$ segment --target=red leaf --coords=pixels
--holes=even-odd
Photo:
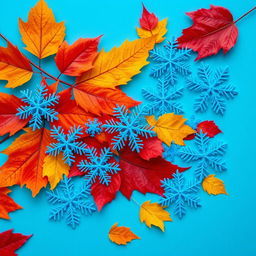
[[[66,41],[62,43],[59,49],[55,58],[55,61],[60,72],[66,75],[75,76],[80,76],[84,72],[88,71],[93,67],[93,63],[98,54],[97,49],[98,51],[98,47],[100,36],[96,38],[81,38],[71,45],[69,45]]]
[[[153,158],[160,157],[162,157],[163,150],[163,146],[161,141],[156,137],[150,137],[152,138],[145,139],[143,142],[143,147],[139,153],[140,157],[144,159],[145,160],[149,160]]]
[[[222,133],[222,132],[215,123],[214,121],[204,121],[200,123],[199,123],[197,127],[197,131],[200,132],[200,130],[208,136],[210,137],[214,137],[216,135],[220,133]]]
[[[0,255],[3,256],[15,256],[18,255],[14,252],[18,249],[24,245],[31,236],[27,236],[17,233],[13,233],[13,230],[9,230],[2,233],[0,233]]]
[[[154,158],[147,161],[141,158],[137,153],[132,151],[126,148],[120,155],[120,165],[121,171],[119,172],[121,177],[121,185],[120,190],[124,196],[130,199],[131,195],[134,190],[137,190],[143,194],[148,193],[153,193],[163,195],[163,189],[161,186],[161,181],[165,178],[169,178],[177,171],[175,170],[184,171],[189,168],[182,168],[167,161],[160,157]]]
[[[149,31],[153,30],[157,25],[158,21],[158,18],[154,15],[156,14],[152,13],[148,12],[148,11],[143,4],[143,9],[142,18],[140,18],[140,24],[141,28],[142,28]]]
[[[185,47],[190,48],[198,53],[196,60],[212,55],[217,54],[222,48],[225,54],[234,46],[237,40],[238,34],[238,30],[234,22],[233,17],[229,10],[225,8],[211,5],[209,9],[200,9],[196,11],[188,13],[187,14],[194,22],[192,26],[188,28],[183,30],[183,35],[177,39],[179,46],[185,48]]]
[[[22,207],[15,203],[13,199],[9,196],[7,195],[12,191],[7,188],[0,188],[0,218],[6,219],[10,219],[10,217],[8,215],[9,212],[11,212],[15,211],[19,209],[22,209]]]
[[[22,120],[17,116],[16,117],[17,109],[17,108],[24,104],[23,103],[20,99],[13,95],[6,94],[4,93],[0,93],[0,136],[2,136],[7,133],[10,133],[11,136],[21,129],[27,124],[30,119],[30,118]]]

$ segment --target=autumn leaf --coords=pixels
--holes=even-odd
[[[131,231],[130,228],[124,227],[123,226],[119,227],[118,228],[118,223],[115,223],[111,228],[109,232],[109,239],[113,242],[119,245],[125,245],[129,242],[135,239],[141,239]]]
[[[47,183],[47,178],[43,178],[43,164],[46,153],[45,153],[47,145],[49,145],[51,141],[50,135],[50,131],[44,128],[39,129],[33,132],[31,128],[25,128],[25,133],[20,136],[6,149],[1,153],[7,154],[8,158],[7,162],[0,168],[0,187],[4,187],[16,185],[24,186],[25,185],[32,191],[32,195],[36,196],[43,187],[46,187]]]
[[[140,208],[140,220],[141,222],[145,222],[146,225],[151,228],[152,225],[159,227],[164,233],[164,221],[172,221],[171,217],[170,219],[170,214],[160,205],[157,203],[151,203],[150,200],[143,203]]]
[[[22,85],[30,80],[33,74],[29,61],[19,50],[19,49],[7,41],[7,47],[1,47],[0,45],[0,79],[3,80],[7,80],[8,82],[5,86],[5,87],[10,88],[14,88],[18,86]]]
[[[11,95],[4,93],[0,93],[0,136],[2,136],[8,133],[9,133],[10,136],[14,135],[17,131],[21,130],[28,122],[31,118],[23,119],[23,120],[16,116],[17,112],[17,108],[24,104],[20,99],[13,95]]]
[[[209,194],[215,195],[222,194],[227,194],[223,181],[217,178],[216,178],[214,174],[211,174],[205,178],[202,183],[203,189]]]
[[[18,255],[14,252],[24,245],[31,236],[27,236],[17,233],[13,233],[13,230],[10,230],[0,233],[0,255],[3,256],[16,256]]]
[[[149,137],[151,138],[144,139],[143,142],[143,147],[140,151],[139,153],[140,157],[146,160],[148,160],[152,158],[161,157],[164,150],[163,147],[162,142],[156,137]]]
[[[77,104],[86,111],[96,115],[107,114],[113,114],[113,108],[117,105],[123,105],[128,108],[133,107],[139,104],[140,102],[134,100],[125,94],[122,90],[118,89],[103,88],[87,84],[80,84],[73,89],[75,99]]]
[[[10,216],[9,218],[8,213],[15,211],[19,209],[22,209],[22,207],[15,203],[13,199],[8,195],[11,191],[10,189],[6,188],[0,188],[0,218],[6,219],[10,219]]]
[[[212,138],[213,137],[222,132],[219,128],[215,123],[214,121],[204,121],[200,123],[197,126],[197,131],[199,132],[201,131],[207,135],[207,136]]]
[[[88,71],[93,67],[93,63],[95,59],[98,55],[98,47],[100,36],[96,38],[81,38],[71,45],[69,45],[66,41],[62,43],[56,55],[55,60],[57,66],[61,73],[66,75],[73,76],[80,76],[84,72]]]
[[[143,10],[142,17],[140,19],[140,24],[141,28],[146,30],[151,31],[156,27],[158,22],[158,18],[156,17],[154,13],[150,13],[143,4]]]
[[[121,184],[120,191],[126,198],[130,199],[133,191],[136,190],[144,194],[147,193],[153,193],[163,195],[163,189],[161,186],[161,181],[165,178],[171,178],[174,173],[178,170],[181,172],[186,170],[189,168],[182,168],[167,161],[161,157],[153,158],[149,160],[145,160],[140,157],[137,153],[132,151],[128,148],[125,148],[120,154],[120,163],[119,163],[121,170],[119,173],[121,177]]]
[[[165,143],[169,146],[170,146],[172,142],[179,145],[185,145],[184,141],[183,141],[187,136],[191,134],[196,133],[196,131],[194,130],[189,126],[185,124],[186,120],[186,119],[183,118],[183,115],[176,115],[173,113],[167,113],[169,114],[164,114],[157,119],[159,120],[156,120],[154,116],[147,116],[146,119],[149,124],[150,125],[154,127],[153,129],[156,133],[159,139]]]
[[[155,41],[157,43],[161,43],[165,38],[164,36],[167,32],[167,23],[168,19],[167,18],[160,21],[158,21],[157,25],[154,29],[150,30],[151,31],[141,28],[136,28],[138,36],[141,38],[148,38],[154,36],[156,36]]]
[[[48,155],[44,158],[43,173],[43,177],[48,177],[48,180],[51,186],[52,191],[62,179],[63,175],[64,175],[68,176],[70,167],[69,166],[69,165],[64,162],[63,157],[63,153],[61,152],[56,156]]]
[[[109,52],[105,52],[104,49],[100,52],[96,60],[92,69],[84,73],[82,76],[78,77],[76,83],[78,84],[93,85],[97,87],[111,88],[113,89],[117,86],[127,84],[131,79],[135,75],[139,73],[142,67],[148,64],[147,60],[150,50],[153,49],[155,42],[155,36],[149,38],[143,39],[139,39],[132,41],[125,41],[120,47],[116,47],[112,48]]]
[[[187,14],[194,22],[192,26],[183,30],[182,36],[177,39],[180,48],[189,48],[194,51],[198,52],[197,60],[216,54],[222,49],[226,53],[234,46],[237,40],[238,34],[238,30],[234,22],[233,17],[229,10],[223,7],[211,5],[209,9],[200,9],[196,11],[187,13]]]
[[[52,10],[49,8],[44,0],[40,0],[30,11],[27,23],[21,20],[23,19],[19,19],[19,27],[23,42],[27,46],[24,48],[40,59],[42,59],[54,54],[57,52],[59,47],[63,41],[65,36],[65,29],[64,22],[56,23]]]

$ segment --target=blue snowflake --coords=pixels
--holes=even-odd
[[[197,112],[205,112],[210,104],[213,111],[217,114],[223,115],[226,109],[226,104],[224,99],[232,99],[238,94],[235,88],[229,84],[227,84],[229,77],[229,71],[228,67],[224,68],[219,68],[215,70],[211,69],[209,65],[202,64],[198,71],[198,79],[192,76],[187,79],[187,86],[191,91],[200,92],[199,97],[195,100],[194,109]]]
[[[51,107],[58,103],[59,98],[60,97],[55,94],[50,94],[46,92],[48,91],[46,87],[41,85],[41,86],[36,89],[35,91],[29,90],[25,90],[21,91],[22,97],[22,101],[27,104],[26,106],[22,106],[17,109],[18,113],[16,115],[21,119],[25,119],[31,116],[33,116],[32,117],[29,122],[29,126],[32,127],[33,131],[42,127],[45,119],[46,120],[52,122],[58,119],[57,117],[58,113],[53,109]]]
[[[93,213],[96,209],[95,205],[90,198],[90,187],[88,184],[84,184],[78,191],[75,191],[74,186],[70,179],[65,177],[54,191],[48,191],[47,194],[48,201],[52,204],[57,206],[51,210],[49,218],[51,220],[58,221],[65,217],[67,225],[71,226],[74,229],[79,225],[80,221],[80,215],[89,215]]]
[[[198,164],[195,170],[195,174],[197,179],[201,181],[207,176],[208,176],[211,171],[221,172],[227,169],[225,164],[221,158],[225,153],[227,148],[227,144],[209,137],[201,131],[200,132],[193,141],[195,142],[196,147],[190,146],[185,146],[180,149],[179,155],[184,161],[188,162],[197,161]]]
[[[143,145],[142,140],[139,136],[147,137],[145,138],[151,137],[155,135],[154,131],[152,131],[152,127],[148,125],[143,123],[143,114],[144,112],[143,107],[140,111],[137,107],[130,113],[125,106],[117,106],[114,110],[114,116],[120,121],[112,120],[114,119],[108,120],[107,119],[106,124],[102,125],[106,132],[113,133],[118,133],[118,135],[115,135],[112,141],[113,148],[119,150],[123,148],[126,142],[128,142],[128,146],[133,150],[139,152]]]
[[[189,49],[179,49],[177,48],[177,44],[174,39],[173,41],[169,42],[165,46],[157,48],[151,51],[151,55],[150,56],[155,63],[155,64],[152,70],[151,74],[154,78],[158,78],[163,76],[163,74],[165,79],[170,85],[174,85],[177,80],[177,74],[186,75],[190,74],[190,67],[188,63],[187,65],[187,61],[191,55],[192,51]]]
[[[154,92],[151,92],[145,89],[142,89],[142,93],[146,100],[149,100],[150,102],[146,107],[147,110],[149,115],[155,114],[158,113],[158,115],[162,115],[166,113],[174,112],[175,114],[179,114],[183,113],[183,108],[181,104],[174,101],[177,99],[181,97],[184,89],[180,88],[171,87],[166,80],[162,79],[160,79],[157,86],[157,92],[153,91]]]
[[[97,120],[99,119],[95,118],[92,120],[90,120],[85,124],[87,128],[86,131],[91,137],[95,137],[94,136],[101,133],[102,132],[102,128],[101,127],[102,123]]]
[[[196,195],[200,188],[200,182],[196,181],[197,180],[187,183],[189,184],[185,184],[185,181],[183,173],[179,173],[177,170],[176,172],[173,176],[173,179],[165,179],[161,182],[165,192],[164,191],[164,195],[165,196],[160,199],[159,203],[164,206],[168,206],[173,205],[174,207],[174,214],[178,216],[180,219],[183,218],[186,213],[186,205],[189,207],[193,208],[197,208],[201,206],[199,197]]]
[[[78,167],[81,171],[86,172],[85,177],[86,181],[90,184],[90,183],[94,183],[96,180],[98,176],[99,178],[100,183],[107,185],[109,185],[111,178],[110,174],[114,174],[121,170],[120,169],[118,163],[109,161],[112,156],[113,158],[113,155],[109,148],[103,148],[99,156],[95,148],[90,148],[86,154],[86,157],[87,155],[89,161],[85,160],[83,160],[79,163]]]
[[[63,152],[64,156],[63,161],[64,159],[66,163],[71,166],[74,161],[74,153],[79,154],[81,155],[86,153],[87,151],[87,146],[84,142],[75,141],[80,138],[80,135],[82,135],[82,129],[80,126],[76,127],[76,126],[70,128],[70,129],[67,134],[64,133],[64,129],[63,128],[54,126],[52,130],[51,131],[51,136],[59,142],[53,143],[51,143],[47,148],[47,149],[46,153],[52,155],[56,156],[57,155],[61,152]]]
[[[163,142],[164,153],[163,151],[163,156],[167,161],[174,162],[176,156],[178,156],[178,153],[180,149],[182,146],[172,143],[170,147],[168,146],[164,143]]]

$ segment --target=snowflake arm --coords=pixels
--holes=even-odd
[[[92,120],[90,120],[85,124],[87,128],[86,131],[91,137],[95,137],[94,136],[101,133],[102,132],[102,128],[101,127],[102,123],[97,120],[99,119],[95,118]]]

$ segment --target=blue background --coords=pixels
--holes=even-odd
[[[235,47],[225,57],[222,53],[203,61],[214,66],[230,65],[231,83],[236,86],[239,92],[239,96],[229,102],[227,112],[223,118],[216,116],[210,111],[205,114],[196,114],[199,119],[214,119],[224,133],[218,137],[228,142],[229,148],[225,157],[229,171],[218,176],[224,180],[229,196],[209,196],[205,193],[201,192],[202,203],[203,207],[197,210],[189,210],[183,221],[173,217],[174,221],[166,224],[166,233],[162,232],[156,228],[149,229],[138,221],[139,208],[133,201],[129,201],[120,194],[114,202],[104,208],[102,212],[97,213],[90,217],[82,217],[80,226],[74,231],[63,223],[48,222],[49,207],[44,190],[40,195],[33,199],[29,190],[14,187],[12,196],[24,209],[11,214],[11,221],[0,220],[0,232],[12,228],[17,232],[35,235],[30,240],[19,252],[20,256],[89,255],[111,255],[115,256],[142,255],[152,256],[164,253],[172,256],[203,255],[214,256],[212,255],[252,256],[256,255],[255,186],[256,175],[255,164],[255,153],[256,138],[255,134],[256,82],[255,76],[256,16],[256,12],[239,22],[239,38]],[[141,0],[109,0],[105,1],[73,0],[47,0],[48,4],[53,10],[58,21],[65,20],[67,31],[66,38],[70,44],[80,37],[95,37],[102,34],[101,46],[108,50],[114,46],[118,46],[126,39],[132,40],[136,38],[135,28],[138,24],[138,20],[141,14]],[[220,0],[222,1],[194,0],[173,1],[169,0],[145,0],[144,2],[148,9],[156,13],[160,19],[169,18],[167,39],[171,39],[173,35],[179,36],[183,28],[187,27],[192,23],[185,13],[202,7],[207,8],[212,4],[227,7],[233,14],[237,18],[251,8],[256,2],[246,0],[240,1]],[[0,31],[19,47],[23,47],[17,27],[18,16],[26,20],[29,9],[36,4],[35,0],[20,0],[18,1],[1,1]],[[131,228],[142,239],[134,241],[126,247],[113,244],[108,239],[108,230],[115,222]],[[123,87],[124,91],[138,100],[142,100],[141,89],[153,87],[157,84],[149,75],[150,65],[128,85]],[[194,95],[185,90],[185,94],[181,101],[185,104],[185,116],[189,118],[193,113],[191,106]],[[134,192],[133,197],[140,203],[149,199],[156,200],[155,196],[149,194],[145,196]],[[56,72],[52,63],[46,60],[49,72]],[[0,145],[1,150],[7,147],[10,141]],[[192,62],[192,68],[195,73],[198,64]],[[1,86],[1,91],[12,93],[12,91]],[[6,156],[1,155],[1,164],[6,160]],[[184,78],[180,77],[179,84],[184,85]]]

